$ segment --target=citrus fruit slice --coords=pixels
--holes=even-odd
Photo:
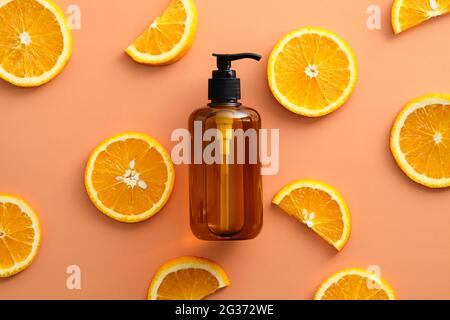
[[[148,300],[200,300],[214,293],[219,289],[229,286],[230,282],[229,278],[221,267],[212,261],[203,258],[193,257],[182,257],[169,261],[160,267],[154,276],[149,287],[148,296]]]
[[[317,117],[329,114],[344,104],[354,89],[357,79],[357,63],[353,52],[346,42],[338,36],[329,31],[315,27],[304,27],[291,32],[280,40],[271,53],[268,64],[268,80],[271,91],[280,104],[292,112],[309,117]]]
[[[328,278],[320,287],[315,295],[314,300],[394,300],[396,299],[394,291],[391,287],[383,278],[372,272],[367,270],[357,268],[353,268],[340,271]]]
[[[406,105],[397,117],[392,128],[391,133],[390,145],[392,153],[397,163],[404,172],[408,176],[417,183],[433,188],[442,188],[450,186],[450,95],[434,94],[430,94],[416,99]]]
[[[27,87],[39,86],[53,79],[64,67],[71,55],[72,49],[72,41],[71,34],[64,15],[60,9],[50,0],[0,0],[0,19],[1,23],[0,34],[0,78],[18,86]]]
[[[31,207],[23,200],[19,198],[7,195],[0,195],[0,277],[8,277],[16,274],[28,267],[33,261],[38,251],[41,237],[41,231],[39,221],[37,216]]]
[[[450,12],[450,0],[395,0],[392,9],[392,25],[395,33],[397,34],[413,27],[433,18],[446,14]]]
[[[110,138],[100,144],[91,155],[88,161],[85,174],[85,185],[90,199],[99,210],[108,216],[119,221],[131,223],[143,221],[151,217],[159,211],[168,200],[172,191],[174,182],[174,169],[170,157],[161,144],[152,138],[142,133],[124,133]]]
[[[196,34],[198,17],[196,7],[193,0],[172,0],[167,8],[160,17],[158,17],[151,23],[149,28],[141,35],[126,49],[127,54],[137,62],[152,65],[166,65],[177,61],[184,56],[192,45]]]
[[[344,247],[350,235],[351,225],[351,219],[348,208],[342,196],[332,187],[322,182],[310,180],[298,180],[283,187],[274,198],[272,202],[279,207],[285,212],[307,226],[339,251]]]

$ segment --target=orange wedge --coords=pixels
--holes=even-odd
[[[4,195],[0,195],[0,277],[8,277],[16,274],[28,267],[33,261],[39,249],[41,236],[41,230],[39,220],[33,209],[23,200],[14,196]]]
[[[310,180],[298,180],[283,187],[274,198],[272,202],[279,207],[285,212],[307,226],[339,251],[344,247],[350,235],[351,225],[351,217],[347,206],[342,196],[332,187],[322,182]]]
[[[18,86],[27,87],[39,86],[53,79],[63,68],[71,56],[72,50],[72,41],[71,34],[64,15],[60,9],[51,0],[0,0],[0,78]]]
[[[305,27],[293,31],[282,38],[275,47],[270,56],[268,64],[268,80],[271,91],[280,104],[292,112],[309,117],[319,117],[333,112],[345,103],[354,89],[357,79],[357,63],[353,52],[346,42],[336,34],[321,28],[313,27]]]
[[[127,54],[137,62],[152,65],[166,65],[177,61],[184,56],[192,45],[196,34],[198,20],[196,6],[192,0],[172,0],[167,8],[160,17],[156,18],[150,25],[150,27],[141,35],[126,49]]]
[[[152,280],[149,288],[148,295],[148,300],[200,300],[214,293],[219,289],[226,287],[230,285],[230,280],[222,268],[214,262],[203,258],[193,257],[181,257],[168,262],[159,268]]]
[[[392,25],[395,33],[397,34],[413,27],[433,18],[446,14],[450,12],[450,0],[395,0],[392,9]]]
[[[346,269],[335,274],[328,278],[320,287],[316,293],[314,299],[317,300],[394,300],[396,299],[394,291],[391,287],[384,279],[372,272],[362,269],[354,268],[352,269]]]
[[[124,133],[110,138],[100,144],[90,156],[85,173],[85,185],[90,199],[99,210],[108,216],[119,221],[131,223],[138,222],[148,219],[161,210],[168,200],[172,191],[174,182],[174,169],[170,157],[161,144],[152,138],[142,133]]]
[[[442,188],[450,186],[450,95],[440,94],[431,94],[423,96],[412,101],[407,105],[403,109],[397,117],[391,131],[391,136],[390,145],[392,153],[397,163],[407,176],[418,183],[431,188]]]

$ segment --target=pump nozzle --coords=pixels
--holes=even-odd
[[[210,100],[237,100],[241,98],[240,80],[236,75],[236,71],[231,69],[231,62],[234,61],[244,59],[252,59],[258,61],[262,59],[261,55],[253,53],[240,53],[236,54],[212,54],[217,60],[217,70],[213,71],[212,77],[209,81],[209,90],[208,95]]]
[[[217,68],[220,70],[230,70],[231,68],[231,62],[236,60],[247,59],[253,59],[257,61],[260,61],[262,57],[261,55],[253,53],[249,53],[229,54],[215,54],[214,52],[213,56],[217,57]]]

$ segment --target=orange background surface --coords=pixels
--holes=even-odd
[[[223,266],[232,280],[232,285],[212,297],[220,299],[310,299],[322,280],[342,268],[378,265],[401,299],[433,298],[450,299],[450,190],[430,190],[409,180],[395,164],[388,147],[389,131],[394,117],[409,100],[429,92],[449,93],[450,57],[450,17],[443,17],[396,36],[392,34],[390,23],[391,0],[300,1],[296,0],[198,0],[199,28],[194,46],[184,59],[167,67],[153,68],[135,63],[123,53],[124,48],[165,8],[169,0],[56,0],[64,11],[70,3],[81,6],[82,20],[81,30],[74,30],[74,51],[70,62],[58,77],[39,89],[20,89],[0,81],[0,192],[21,195],[38,211],[43,227],[43,242],[37,258],[31,267],[14,277],[0,281],[0,299],[24,298],[53,299],[144,299],[154,271],[166,260],[183,255],[196,255],[213,259]],[[166,207],[152,219],[136,225],[128,225],[111,220],[96,210],[85,193],[83,182],[84,167],[90,153],[99,142],[112,135],[126,131],[140,131],[155,137],[170,151],[174,145],[169,138],[174,129],[186,127],[189,114],[206,103],[207,80],[215,64],[211,52],[229,53],[251,51],[263,54],[264,60],[259,64],[249,61],[234,64],[243,82],[243,102],[260,111],[264,128],[281,128],[280,171],[276,176],[264,177],[265,228],[257,239],[245,242],[203,242],[195,239],[190,230],[188,220],[188,166],[177,166],[174,192]],[[340,34],[354,50],[359,63],[359,80],[353,95],[339,111],[320,119],[308,119],[292,114],[279,105],[269,91],[266,78],[267,59],[273,46],[285,33],[305,25],[321,26]],[[346,247],[339,253],[306,228],[271,205],[271,199],[284,184],[299,178],[313,178],[329,183],[343,194],[350,208],[353,220],[352,234]],[[370,30],[366,27],[367,7],[372,4],[380,5],[382,13],[382,30]],[[80,265],[82,274],[82,290],[68,290],[66,268],[70,265]]]

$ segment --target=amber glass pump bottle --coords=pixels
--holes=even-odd
[[[257,236],[262,227],[263,220],[261,167],[259,153],[261,118],[255,110],[241,105],[239,101],[241,97],[240,82],[231,66],[232,61],[249,58],[259,61],[262,56],[251,53],[242,53],[240,54],[213,54],[217,59],[217,68],[209,81],[209,88],[208,93],[210,102],[207,107],[194,111],[189,120],[189,128],[191,135],[190,193],[190,216],[191,228],[196,237],[203,240],[240,240],[251,239]]]

